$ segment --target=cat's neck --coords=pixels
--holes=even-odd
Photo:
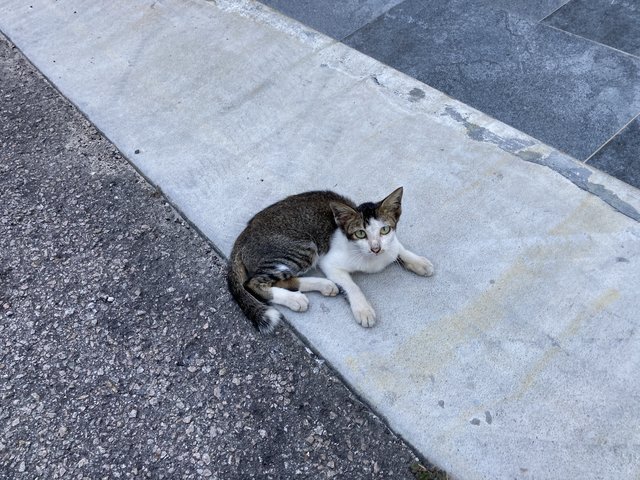
[[[344,233],[339,229],[333,233],[331,240],[330,248],[328,252],[321,261],[323,263],[329,263],[333,266],[351,273],[355,272],[374,273],[382,270],[397,259],[400,249],[400,242],[395,238],[388,248],[376,255],[372,253],[368,254],[361,251],[357,246],[350,242]]]

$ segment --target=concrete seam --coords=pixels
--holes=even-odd
[[[602,185],[589,181],[592,172],[587,169],[573,165],[569,165],[562,167],[554,163],[550,156],[539,158],[516,155],[523,160],[547,167],[561,175],[579,188],[596,196],[606,203],[615,210],[633,220],[640,223],[640,212],[628,203],[619,198],[616,194]]]
[[[537,143],[516,138],[504,138],[486,128],[471,122],[453,107],[447,106],[444,113],[464,126],[467,131],[467,136],[476,141],[493,144],[505,151],[514,155],[522,160],[547,167],[561,175],[579,188],[596,196],[620,213],[640,223],[640,212],[628,203],[622,200],[613,192],[602,185],[588,181],[593,172],[585,166],[579,166],[580,161],[559,153],[546,156],[528,149]]]

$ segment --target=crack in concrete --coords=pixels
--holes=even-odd
[[[546,156],[537,152],[526,149],[537,144],[532,140],[514,138],[504,138],[483,127],[468,121],[461,113],[451,106],[446,106],[445,110],[446,114],[466,128],[468,137],[476,141],[493,144],[525,161],[547,167],[561,175],[579,188],[596,196],[620,213],[640,223],[640,212],[631,205],[620,198],[613,192],[602,185],[588,181],[593,172],[585,167],[579,166],[567,156],[556,152]]]

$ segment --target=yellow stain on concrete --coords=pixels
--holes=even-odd
[[[495,281],[493,285],[480,292],[458,311],[430,322],[410,336],[387,355],[360,354],[347,360],[348,367],[358,376],[362,374],[361,366],[366,365],[366,377],[362,380],[371,387],[404,396],[408,379],[418,388],[429,384],[443,371],[447,370],[455,360],[458,351],[475,340],[484,342],[485,336],[501,323],[511,321],[508,315],[513,305],[518,303],[521,299],[533,295],[543,296],[555,279],[549,276],[549,270],[556,271],[561,264],[560,270],[572,269],[574,264],[590,254],[589,244],[561,240],[551,244],[538,244],[524,251]],[[575,334],[584,320],[598,313],[617,298],[618,291],[609,291],[600,297],[578,317],[571,321],[565,330],[564,336],[568,337]],[[551,349],[523,381],[523,391],[533,383],[537,371],[541,371],[558,352]],[[540,302],[548,302],[548,298],[540,298]]]
[[[620,297],[620,292],[614,289],[610,289],[604,292],[575,316],[557,338],[557,342],[561,343],[575,336],[579,331],[584,322],[594,317],[603,311]],[[562,345],[555,345],[543,353],[543,354],[524,377],[518,388],[512,395],[508,397],[508,400],[520,400],[526,393],[536,382],[540,375],[562,350]]]
[[[568,251],[576,251],[556,246],[536,246],[524,253],[498,278],[492,286],[481,292],[460,310],[430,323],[404,341],[388,356],[377,356],[361,355],[356,359],[350,359],[349,364],[352,371],[356,372],[358,363],[365,362],[369,365],[369,381],[381,389],[401,392],[407,381],[398,381],[397,376],[399,371],[418,385],[423,385],[430,381],[455,358],[458,348],[483,335],[497,324],[505,320],[505,309],[519,297],[526,295],[531,282],[539,281],[549,260],[559,255],[569,255]]]
[[[588,233],[595,234],[611,233],[622,230],[625,220],[621,216],[615,215],[611,215],[611,208],[595,195],[586,195],[578,206],[565,218],[550,230],[548,233],[554,236],[565,236]]]
[[[575,336],[585,321],[594,317],[603,311],[620,297],[620,293],[617,290],[611,289],[604,292],[593,301],[571,320],[567,326],[559,336],[557,341],[561,342]],[[562,350],[562,346],[553,346],[544,352],[541,358],[533,364],[532,368],[527,373],[515,393],[503,399],[499,399],[501,404],[515,400],[520,400],[535,383],[538,377]],[[457,437],[455,433],[468,426],[469,419],[474,417],[479,418],[483,418],[484,412],[488,410],[495,411],[495,402],[490,400],[474,407],[462,410],[457,413],[457,420],[447,431],[448,437],[453,438]]]
[[[352,355],[348,355],[344,360],[346,364],[351,370],[355,372],[355,371],[359,370],[359,363],[357,359],[353,356]]]

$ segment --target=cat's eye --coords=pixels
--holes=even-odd
[[[383,226],[380,230],[381,235],[386,235],[391,232],[391,227],[389,226]]]
[[[354,233],[354,236],[359,239],[363,239],[366,237],[366,233],[365,230],[359,230]]]

